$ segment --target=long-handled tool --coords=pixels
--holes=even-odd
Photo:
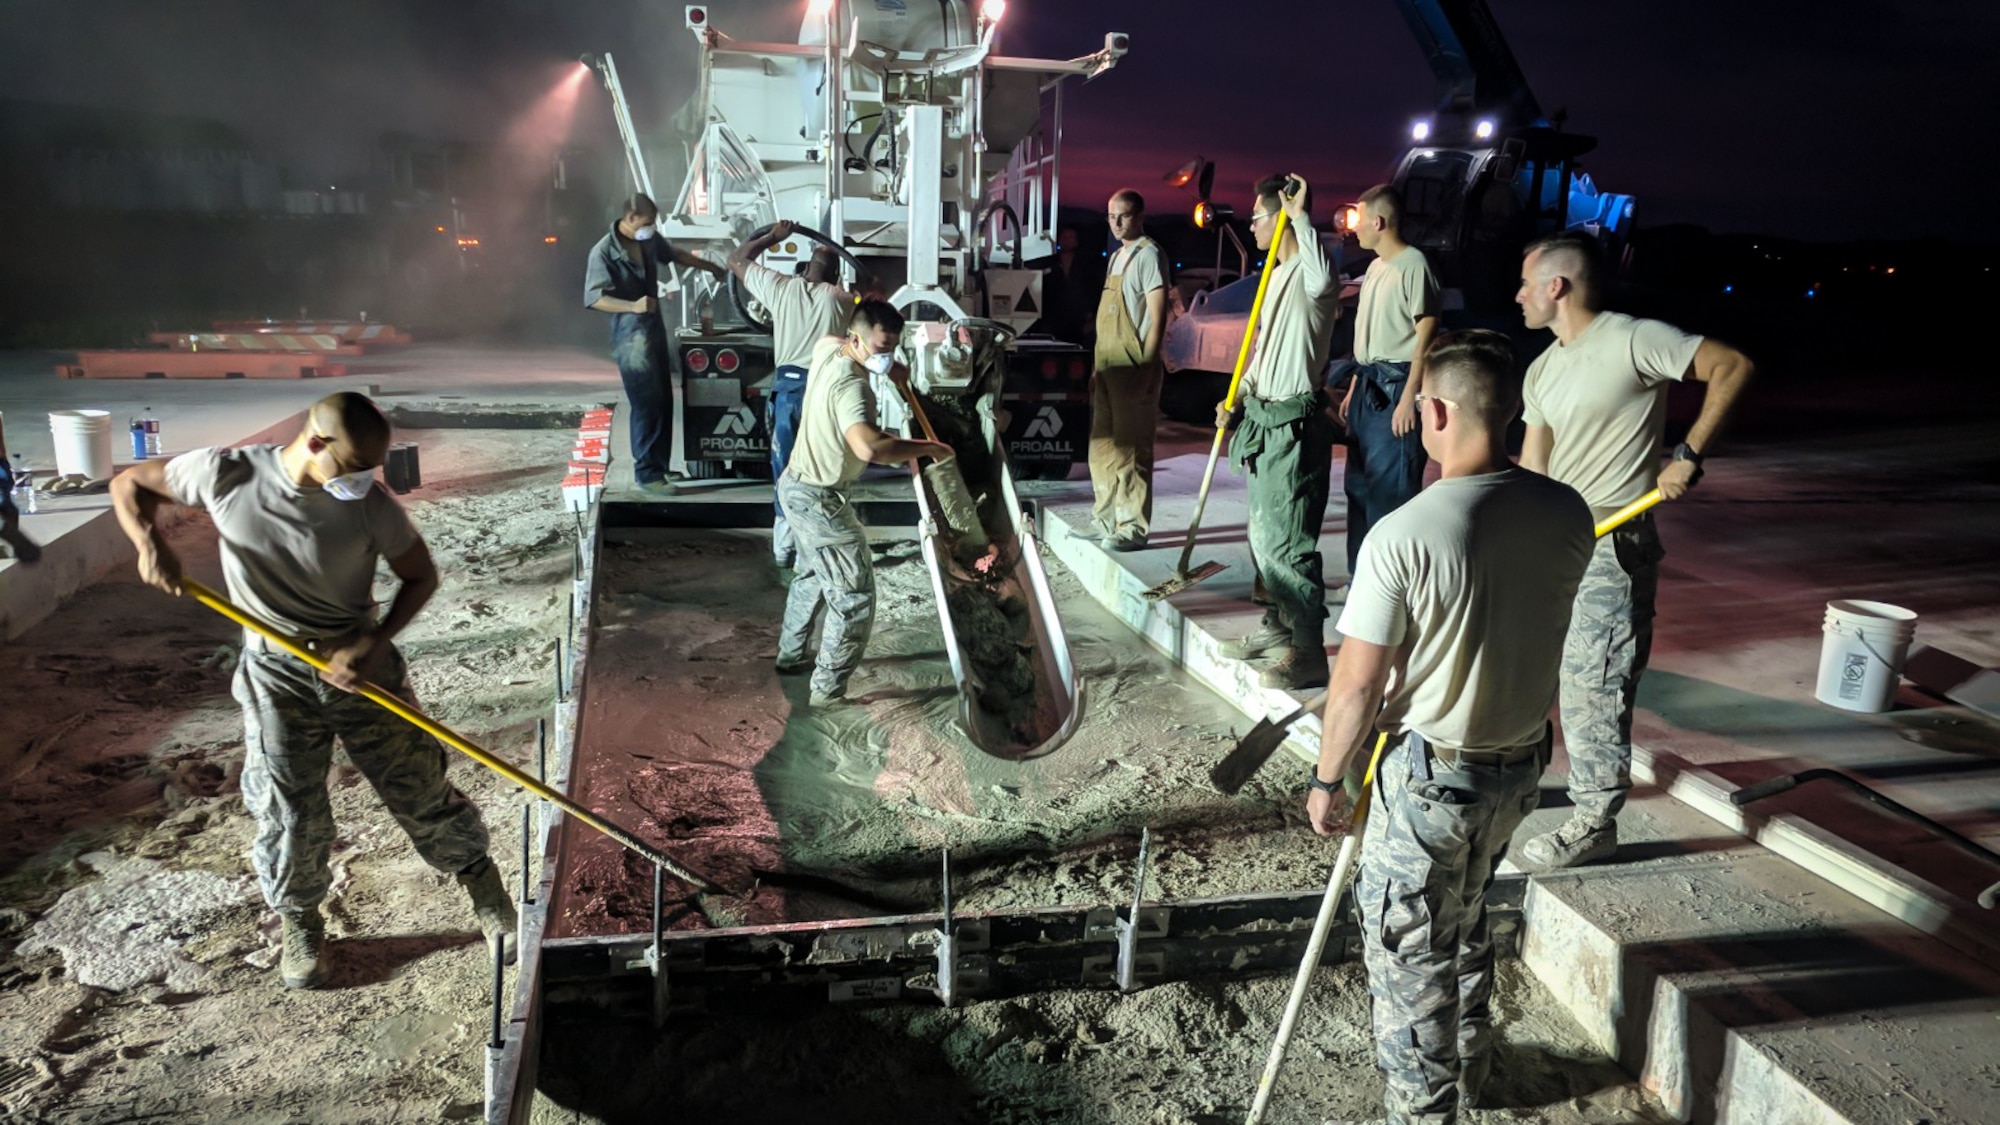
[[[1235,795],[1284,742],[1291,725],[1324,705],[1327,694],[1323,692],[1278,720],[1262,719],[1242,737],[1229,753],[1212,768],[1209,775],[1213,786],[1226,795]],[[1663,497],[1657,488],[1595,526],[1595,535],[1600,538],[1620,525],[1660,503]]]
[[[1149,600],[1159,600],[1185,590],[1226,569],[1226,564],[1210,561],[1191,571],[1190,562],[1216,470],[1228,433],[1227,425],[1218,424],[1196,505],[1188,527],[1187,537],[1173,577],[1145,592],[1144,597]],[[1275,221],[1270,251],[1266,257],[1244,332],[1234,370],[1222,407],[1226,411],[1233,411],[1243,375],[1251,352],[1257,327],[1277,258],[1276,250],[1286,229],[1288,215],[1281,207]],[[1317,237],[1308,229],[1306,236]]]
[[[364,681],[355,692],[563,811],[701,891],[712,892],[719,888],[710,880],[695,873],[625,829],[609,821],[435,721],[407,703],[374,684]],[[183,576],[181,587],[198,601],[323,673],[330,667],[327,661],[251,616],[206,585]]]
[[[1343,841],[1281,1021],[1277,1035],[1259,1081],[1252,1106],[1246,1118],[1247,1125],[1260,1125],[1285,1058],[1298,1015],[1323,952],[1340,899],[1354,871],[1369,809],[1374,777],[1386,745],[1387,732],[1378,736],[1359,796],[1355,798],[1349,831]]]

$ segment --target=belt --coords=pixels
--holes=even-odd
[[[1449,769],[1457,769],[1464,766],[1505,767],[1537,759],[1550,742],[1551,734],[1546,728],[1544,734],[1534,741],[1516,746],[1495,750],[1463,750],[1436,743],[1414,731],[1409,731],[1405,737],[1419,742],[1430,759]]]

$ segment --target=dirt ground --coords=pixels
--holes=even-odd
[[[362,1122],[477,1118],[489,973],[460,890],[424,866],[351,767],[335,767],[336,885],[328,905],[334,967],[328,991],[287,994],[273,979],[276,931],[248,876],[239,715],[228,693],[234,629],[198,606],[157,595],[122,573],[84,593],[0,655],[11,705],[0,718],[0,1058],[0,1117],[87,1125],[129,1121]],[[780,681],[770,667],[783,586],[755,535],[657,536],[607,552],[589,735],[628,757],[596,772],[587,801],[704,869],[766,868],[809,877],[813,892],[776,882],[736,904],[737,920],[768,921],[935,908],[938,849],[959,860],[961,909],[1118,901],[1128,895],[1139,828],[1156,833],[1151,899],[1317,885],[1333,848],[1302,830],[1291,765],[1281,759],[1233,800],[1212,792],[1204,774],[1248,724],[1101,613],[1058,566],[1051,570],[1086,691],[1084,724],[1063,750],[1031,763],[987,758],[960,736],[926,575],[912,543],[886,544],[880,556],[881,616],[850,707],[809,712],[803,679]],[[551,1026],[541,1120],[778,1120],[809,1111],[815,1120],[1166,1123],[1231,1119],[1246,1101],[1289,982],[1165,984],[1130,997],[1070,991],[944,1010],[831,1008],[680,1022],[660,1038],[641,1028]],[[533,468],[562,455],[562,432],[422,432],[426,487],[406,499],[446,570],[445,589],[405,638],[418,692],[439,719],[517,762],[532,759],[534,722],[549,707],[552,638],[562,631],[573,526],[552,501],[556,472]],[[1470,1119],[1568,1123],[1646,1121],[1642,1097],[1512,965],[1499,999],[1507,1027],[1495,1111]],[[1279,1122],[1371,1113],[1380,1105],[1358,966],[1322,973],[1280,1091]],[[557,923],[583,933],[643,929],[646,905],[615,856],[579,839],[571,886]],[[458,761],[453,776],[485,809],[510,886],[518,886],[519,799],[505,781]],[[175,532],[195,575],[215,575],[212,534],[198,518]],[[629,1077],[666,1074],[670,1092]]]
[[[1057,565],[1050,574],[1086,691],[1085,718],[1061,750],[1025,763],[990,757],[963,737],[925,568],[913,542],[878,543],[876,629],[846,706],[809,708],[804,678],[779,678],[771,667],[785,588],[754,534],[650,531],[610,545],[603,557],[578,796],[588,805],[656,837],[677,858],[718,879],[767,872],[755,895],[722,903],[719,922],[770,923],[938,908],[938,852],[951,849],[959,910],[1128,902],[1140,829],[1154,831],[1149,900],[1321,886],[1338,846],[1305,830],[1295,764],[1280,757],[1233,799],[1215,792],[1206,773],[1248,725],[1236,711],[1134,638]],[[960,1008],[825,1009],[685,1020],[657,1039],[644,1027],[602,1027],[594,1016],[548,1028],[540,1121],[625,1121],[674,1117],[772,1122],[807,1112],[817,1121],[1089,1122],[1122,1125],[1240,1120],[1281,1011],[1290,980],[1166,984],[1128,997],[1077,990]],[[1591,1057],[1580,1032],[1528,975],[1509,963],[1500,993],[1507,1038],[1494,1103],[1511,1107],[1480,1119],[1566,1123],[1647,1121],[1644,1096],[1614,1065]],[[1293,1048],[1275,1121],[1312,1121],[1380,1112],[1363,973],[1352,964],[1322,974]],[[643,932],[650,923],[650,871],[580,828],[567,838],[552,931],[560,935]],[[662,1082],[601,1083],[605,1073],[668,1075]],[[676,929],[702,928],[703,918],[688,910],[671,915]]]
[[[331,983],[325,992],[287,993],[275,981],[276,929],[248,874],[249,821],[236,784],[242,766],[241,719],[228,691],[238,631],[202,606],[151,592],[124,570],[81,594],[0,654],[7,704],[0,714],[0,1068],[0,1119],[86,1124],[137,1121],[376,1122],[475,1118],[481,1113],[482,1043],[489,1016],[490,970],[461,890],[422,863],[356,771],[339,757],[331,781],[338,834],[329,915]],[[558,465],[571,436],[561,431],[405,431],[420,444],[426,486],[403,498],[444,570],[444,589],[402,639],[418,693],[434,716],[497,753],[531,761],[535,720],[548,712],[553,682],[551,640],[562,631],[574,525],[557,501]],[[518,886],[519,816],[512,785],[455,755],[452,777],[484,809],[509,886]],[[198,516],[173,533],[191,573],[220,585],[211,527]]]

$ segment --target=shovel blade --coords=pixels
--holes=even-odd
[[[1226,795],[1236,795],[1284,742],[1287,736],[1286,727],[1264,718],[1251,728],[1228,754],[1210,769],[1210,780],[1217,790]]]
[[[1227,569],[1227,564],[1211,561],[1194,568],[1185,573],[1177,575],[1146,591],[1143,596],[1146,600],[1157,601],[1181,592]]]

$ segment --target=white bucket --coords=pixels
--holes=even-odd
[[[1918,617],[1915,612],[1890,604],[1860,600],[1836,600],[1828,603],[1823,630],[1824,636],[1816,693],[1817,700],[1834,707],[1859,712],[1888,711],[1900,678]]]
[[[102,410],[64,410],[49,413],[50,427],[54,439],[56,468],[58,475],[80,475],[91,480],[108,479],[113,471],[110,414]]]

